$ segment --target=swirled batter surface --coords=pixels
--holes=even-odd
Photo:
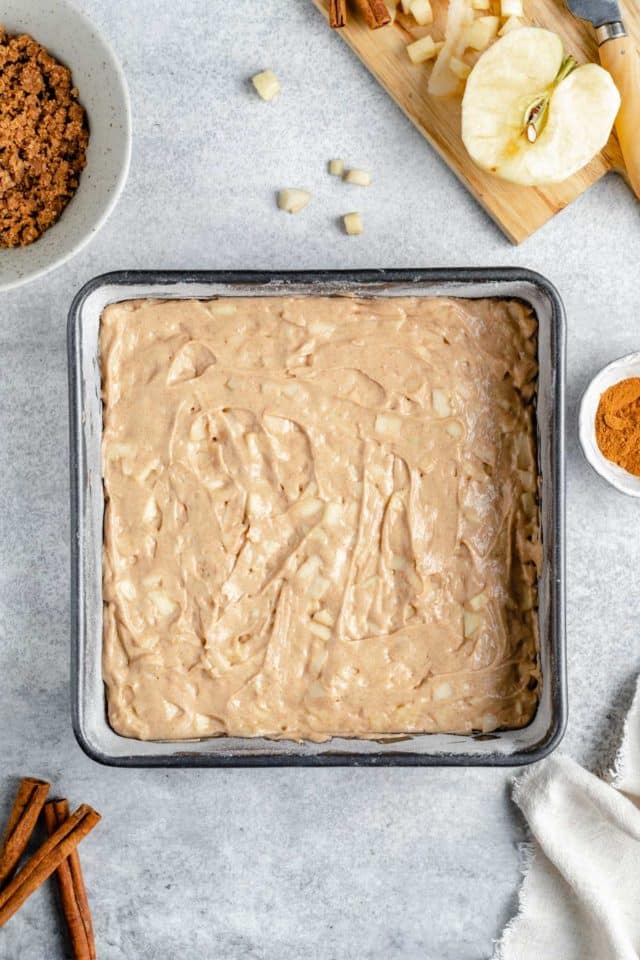
[[[209,301],[131,301],[106,308],[100,334],[104,408],[104,668],[111,725],[124,736],[146,739],[196,738],[223,734],[321,740],[336,735],[356,737],[418,732],[468,732],[520,727],[531,721],[538,699],[536,585],[540,555],[534,417],[537,324],[528,308],[516,301],[389,298],[379,299],[266,297]]]

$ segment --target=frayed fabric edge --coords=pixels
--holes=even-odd
[[[518,893],[517,909],[514,915],[505,926],[499,940],[494,940],[494,952],[492,960],[504,960],[505,942],[527,907],[527,878],[537,856],[537,850],[534,841],[518,844],[518,849],[520,860],[519,866],[520,876],[520,887]]]
[[[624,784],[629,774],[629,765],[630,759],[629,755],[631,736],[631,723],[640,713],[640,675],[636,682],[636,687],[631,706],[625,718],[621,740],[617,750],[613,765],[607,772],[607,782],[617,789],[624,791]]]

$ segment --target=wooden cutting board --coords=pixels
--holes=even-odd
[[[434,25],[428,28],[417,27],[413,18],[399,14],[395,23],[374,31],[368,29],[358,15],[350,11],[348,26],[334,32],[344,39],[391,96],[514,244],[522,242],[610,170],[622,171],[623,165],[617,141],[613,135],[604,151],[573,177],[557,185],[536,188],[513,185],[483,172],[473,164],[463,145],[460,134],[460,98],[433,98],[426,92],[430,65],[413,65],[405,50],[406,44],[431,31],[436,39],[442,38],[447,6],[446,0],[432,0],[435,18]],[[593,28],[570,15],[562,0],[528,0],[525,11],[529,24],[549,28],[563,37],[566,50],[574,55],[579,62],[599,61]],[[627,2],[622,5],[628,32],[640,43],[640,8]],[[316,6],[328,17],[329,0],[313,0]]]

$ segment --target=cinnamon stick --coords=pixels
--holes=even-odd
[[[58,867],[57,878],[61,904],[67,925],[74,960],[96,960],[96,949],[91,914],[78,853],[75,849]],[[69,818],[69,807],[66,799],[47,802],[44,808],[44,819],[49,837]]]
[[[347,0],[330,0],[329,11],[330,26],[335,29],[344,27],[347,22]]]
[[[377,29],[391,22],[391,16],[384,0],[357,0],[357,3],[364,17],[368,27],[371,29]]]
[[[96,826],[100,819],[100,815],[90,807],[83,804],[46,840],[0,893],[0,928],[4,925],[17,911],[28,898],[60,865],[75,849],[80,841]]]
[[[2,846],[0,850],[0,889],[12,877],[32,834],[45,801],[50,786],[47,782],[33,778],[24,778],[20,784],[3,838]]]

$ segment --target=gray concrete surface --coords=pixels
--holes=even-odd
[[[135,134],[131,175],[116,213],[90,247],[60,271],[0,299],[0,817],[5,817],[17,777],[26,772],[48,777],[73,801],[89,801],[104,813],[104,822],[82,849],[102,960],[221,958],[225,960],[485,960],[514,906],[518,883],[518,846],[526,835],[507,795],[512,771],[403,769],[128,772],[102,768],[85,757],[73,739],[69,715],[68,490],[65,319],[72,295],[85,280],[106,270],[129,267],[350,267],[521,264],[548,274],[565,298],[568,315],[568,624],[571,718],[563,749],[595,770],[607,764],[639,664],[638,599],[640,504],[605,487],[584,464],[576,439],[576,408],[581,390],[602,363],[639,347],[640,210],[622,180],[611,175],[522,246],[513,249],[306,0],[129,0],[77,0],[115,45],[130,82]],[[66,955],[50,890],[45,888],[0,933],[0,960],[55,960]],[[324,174],[324,163],[333,154],[373,169],[376,184],[368,191],[351,191]],[[301,217],[286,217],[274,208],[274,189],[298,184],[314,190],[314,202]],[[277,70],[284,90],[279,102],[266,106],[252,94],[245,79],[264,65]],[[347,239],[335,227],[334,218],[357,204],[366,219],[366,235]]]

